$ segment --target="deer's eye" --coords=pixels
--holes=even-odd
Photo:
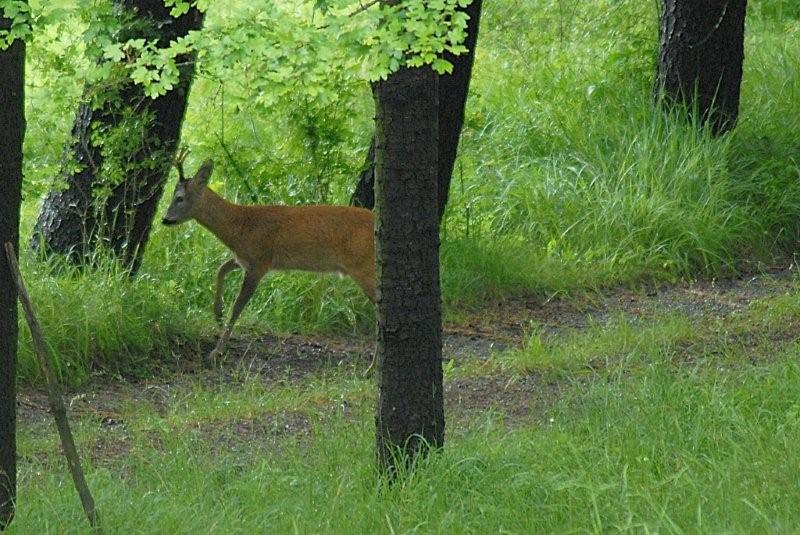
[[[183,196],[176,196],[175,198],[175,202],[178,203],[183,203],[185,199],[184,198]]]

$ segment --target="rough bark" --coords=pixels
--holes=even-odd
[[[377,352],[380,392],[376,419],[378,459],[383,470],[395,474],[398,460],[411,461],[430,447],[442,447],[444,439],[444,425],[441,350],[441,315],[439,273],[439,221],[437,214],[438,121],[438,78],[429,67],[414,69],[403,69],[374,86],[376,109],[376,245],[378,292],[378,335]]]
[[[464,9],[469,16],[465,45],[469,51],[457,57],[447,52],[442,56],[453,64],[453,73],[439,76],[439,103],[438,118],[439,138],[438,142],[439,154],[437,174],[438,192],[438,208],[439,220],[443,217],[447,202],[452,174],[457,154],[460,136],[464,120],[466,103],[474,60],[474,54],[478,36],[482,4],[482,0],[475,0]],[[375,203],[374,194],[375,166],[375,140],[373,136],[365,163],[351,200],[352,205],[373,209]]]
[[[112,90],[116,92],[112,97],[99,96],[102,101],[99,105],[96,87],[85,88],[86,101],[80,104],[73,126],[72,143],[67,152],[60,182],[66,182],[66,189],[54,188],[45,199],[37,220],[31,245],[36,250],[41,245],[44,252],[66,255],[72,263],[82,264],[99,243],[105,244],[134,273],[139,267],[154,215],[168,176],[170,162],[175,155],[194,71],[193,57],[178,58],[180,80],[171,92],[155,99],[145,96],[141,88],[126,80]],[[172,41],[202,27],[203,15],[194,7],[176,20],[171,17],[162,0],[126,0],[118,3],[124,12],[133,13],[137,23],[121,36],[123,40],[139,37],[158,39],[158,46],[166,46]],[[122,127],[124,120],[148,118],[145,124],[130,129],[130,136],[122,147],[96,144],[97,135],[106,135]],[[104,159],[112,153],[124,175],[122,179],[107,192],[109,169],[104,168]]]
[[[24,106],[24,69],[25,43],[17,39],[8,49],[0,51],[0,140],[0,243],[11,242],[16,247],[18,243],[22,174],[22,147],[25,129]],[[17,298],[16,288],[5,255],[0,255],[0,530],[4,529],[14,516],[16,487],[16,367],[18,333]],[[8,19],[0,18],[0,28],[9,29]]]
[[[735,126],[738,116],[744,53],[744,39],[746,0],[664,0],[660,24],[660,46],[657,79],[657,87],[668,105],[679,103],[685,105],[691,117],[697,112],[700,124],[707,124],[715,134],[722,134]]]

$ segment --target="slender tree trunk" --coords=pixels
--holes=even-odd
[[[664,0],[660,26],[660,47],[657,78],[658,87],[669,105],[676,102],[686,105],[690,114],[698,113],[700,123],[709,125],[715,134],[720,134],[734,128],[738,116],[744,52],[744,39],[746,0]]]
[[[457,56],[447,53],[442,56],[453,64],[453,73],[439,76],[439,103],[438,118],[439,138],[438,142],[439,152],[437,176],[438,180],[438,208],[439,220],[443,217],[449,194],[449,189],[465,115],[465,107],[467,99],[479,29],[482,4],[482,0],[475,0],[464,9],[469,16],[465,45],[468,49],[467,53]],[[374,192],[375,170],[375,140],[373,136],[365,163],[351,200],[351,204],[372,209],[375,203]]]
[[[373,133],[369,146],[368,152],[363,166],[358,178],[355,189],[350,200],[350,205],[366,208],[372,210],[375,205],[375,134]]]
[[[11,46],[0,52],[0,145],[0,243],[11,242],[16,248],[18,244],[22,175],[22,149],[25,127],[24,104],[24,83],[25,43],[17,39]],[[0,530],[4,529],[11,521],[14,515],[16,494],[16,368],[18,333],[17,298],[16,287],[5,255],[0,255]],[[0,18],[0,29],[8,29],[11,23],[8,19]]]
[[[46,253],[60,253],[79,265],[102,242],[134,273],[139,267],[154,215],[168,176],[169,164],[175,155],[194,71],[194,57],[178,58],[180,81],[171,92],[155,99],[145,96],[141,88],[124,79],[113,95],[100,95],[101,105],[97,105],[96,88],[86,87],[87,100],[79,106],[73,127],[73,140],[62,171],[62,179],[67,185],[66,189],[53,189],[46,197],[39,214],[31,244],[36,249],[41,245]],[[139,37],[158,40],[159,46],[166,46],[172,41],[202,27],[203,15],[194,7],[176,20],[171,17],[162,0],[127,0],[118,3],[125,12],[134,12],[137,23],[121,40]],[[96,142],[98,135],[110,137],[102,146]]]
[[[438,204],[439,221],[443,217],[449,194],[449,189],[458,149],[461,132],[464,121],[466,104],[474,61],[474,54],[478,36],[482,0],[474,0],[465,10],[469,16],[465,45],[468,49],[467,53],[457,56],[447,53],[443,57],[453,64],[453,73],[439,76],[439,117]]]
[[[382,468],[393,475],[401,458],[409,462],[418,454],[427,452],[426,445],[436,448],[443,446],[444,428],[441,351],[441,316],[439,274],[439,222],[437,209],[438,123],[438,78],[429,67],[411,69],[405,68],[373,86],[377,114],[376,135],[376,245],[378,288],[378,332],[377,355],[380,373],[380,393],[376,419],[378,460]]]

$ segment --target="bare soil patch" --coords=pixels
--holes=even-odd
[[[307,415],[295,412],[283,412],[285,413],[261,415],[257,418],[245,418],[228,421],[200,422],[193,424],[190,432],[204,443],[209,444],[216,453],[231,453],[235,454],[240,451],[248,452],[256,448],[261,451],[280,452],[287,444],[287,439],[292,438],[293,442],[302,444],[308,442],[312,435],[312,426]]]
[[[594,324],[602,324],[619,315],[634,320],[647,320],[658,314],[677,312],[693,317],[724,317],[746,309],[753,301],[766,297],[797,291],[800,286],[797,276],[797,267],[787,259],[786,266],[773,268],[757,273],[742,274],[735,277],[708,280],[686,281],[670,285],[647,286],[636,289],[619,288],[607,293],[584,294],[579,296],[520,296],[487,303],[468,314],[464,325],[449,326],[460,333],[510,344],[518,343],[532,328],[548,334],[556,335],[566,330],[584,329]]]
[[[445,384],[445,402],[448,418],[457,422],[459,427],[466,427],[470,421],[477,419],[489,409],[504,416],[506,424],[510,426],[546,423],[554,406],[560,398],[564,389],[571,387],[555,380],[545,378],[538,373],[521,376],[491,375],[449,380]]]

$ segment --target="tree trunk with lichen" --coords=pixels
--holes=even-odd
[[[56,186],[46,197],[39,213],[30,245],[45,254],[56,253],[79,265],[91,258],[98,245],[103,245],[128,268],[135,272],[139,267],[154,215],[168,176],[170,163],[175,155],[194,71],[194,57],[178,57],[179,81],[170,92],[155,99],[146,96],[141,88],[126,78],[108,92],[100,94],[92,86],[85,89],[86,101],[80,104],[73,126],[72,137],[59,182],[67,184],[64,190]],[[118,3],[119,9],[130,16],[135,23],[119,37],[121,42],[134,38],[158,39],[158,46],[165,47],[172,41],[202,27],[203,14],[194,7],[178,18],[172,18],[162,0],[126,0]]]
[[[376,418],[378,459],[382,470],[394,476],[398,462],[411,462],[417,455],[426,453],[429,447],[440,448],[444,442],[443,375],[441,357],[441,317],[439,267],[439,224],[437,204],[438,132],[438,78],[430,67],[412,69],[404,68],[374,86],[376,109],[376,250],[378,289],[378,333],[377,354],[379,374],[379,400]]]
[[[0,50],[0,149],[0,231],[0,530],[4,529],[13,519],[15,509],[16,487],[16,367],[18,336],[17,291],[3,247],[3,243],[10,242],[16,250],[18,245],[22,179],[23,141],[25,129],[24,102],[24,82],[25,44],[22,40],[17,40],[4,50]],[[10,21],[0,15],[0,29],[10,29]]]
[[[743,69],[746,0],[664,0],[660,24],[660,46],[657,77],[657,88],[668,106],[678,103],[685,105],[690,117],[695,117],[702,125],[708,125],[715,134],[721,134],[733,128],[738,118],[741,82]]]

